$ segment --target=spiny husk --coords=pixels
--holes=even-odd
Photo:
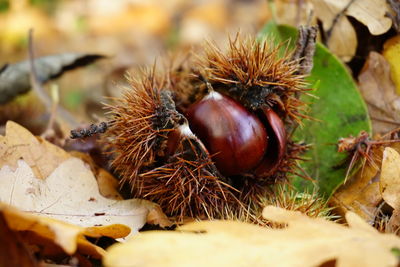
[[[328,206],[326,201],[323,199],[314,191],[310,193],[306,192],[300,192],[287,184],[279,183],[268,187],[270,191],[266,191],[262,194],[258,194],[256,199],[253,201],[248,203],[246,209],[233,209],[228,207],[224,211],[226,218],[241,221],[255,223],[269,227],[278,228],[285,227],[282,224],[269,222],[262,217],[262,211],[264,207],[271,205],[293,211],[298,211],[310,217],[314,217],[323,218],[329,220],[336,220],[339,218],[331,212],[333,209]]]
[[[163,82],[167,80],[154,77],[153,72],[148,72],[143,74],[142,80],[131,80],[131,86],[121,98],[114,99],[114,104],[108,106],[109,112],[112,119],[104,141],[113,159],[111,164],[114,169],[122,178],[121,182],[130,184],[132,196],[147,199],[158,203],[168,215],[177,217],[177,221],[182,221],[185,216],[200,218],[218,218],[218,211],[222,209],[224,205],[240,205],[239,201],[234,195],[235,189],[223,180],[200,141],[193,135],[183,136],[178,147],[172,156],[165,154],[169,134],[181,126],[181,120],[185,121],[182,115],[176,111],[174,103],[170,97],[170,82]]]
[[[139,80],[130,78],[131,87],[127,89],[122,97],[112,99],[114,104],[107,106],[111,119],[105,140],[106,148],[112,155],[113,159],[111,163],[112,167],[121,175],[123,182],[129,182],[133,188],[140,188],[141,184],[137,177],[141,170],[147,166],[151,166],[155,162],[157,154],[161,151],[166,139],[168,129],[156,128],[154,122],[160,118],[161,96],[161,91],[165,84],[164,81],[154,77],[153,72],[148,72],[143,74],[143,79]]]
[[[291,59],[291,53],[287,52],[281,53],[284,43],[278,46],[274,46],[272,41],[267,39],[261,41],[251,37],[243,39],[238,35],[235,40],[230,40],[228,51],[225,53],[213,44],[208,42],[205,49],[206,53],[205,59],[200,59],[200,71],[211,84],[216,88],[227,91],[229,95],[235,98],[247,107],[254,110],[266,106],[274,108],[284,118],[289,117],[297,122],[304,118],[305,104],[299,100],[299,94],[306,93],[308,90],[304,81],[304,76],[297,73],[299,61]]]
[[[219,212],[223,207],[232,205],[239,206],[240,202],[234,195],[235,189],[218,177],[218,172],[208,156],[198,146],[197,140],[186,137],[181,143],[175,155],[171,158],[162,166],[153,169],[145,173],[140,174],[140,177],[143,181],[142,196],[159,204],[167,214],[176,215],[179,221],[186,216],[197,218],[220,218]]]
[[[286,152],[275,173],[267,177],[257,177],[254,173],[245,174],[238,183],[238,177],[224,177],[219,173],[201,142],[195,137],[187,136],[181,140],[177,150],[171,155],[164,154],[169,133],[179,128],[183,117],[182,112],[207,92],[206,81],[217,91],[222,91],[255,113],[264,108],[272,108],[285,121],[292,126],[305,117],[300,110],[306,107],[298,98],[299,94],[306,92],[303,76],[297,74],[298,62],[290,59],[290,54],[286,53],[282,58],[279,54],[280,47],[271,46],[266,42],[260,42],[250,38],[244,40],[238,39],[231,41],[228,52],[224,53],[213,45],[208,43],[205,56],[200,64],[168,69],[167,74],[159,75],[165,79],[155,78],[153,73],[145,73],[143,80],[133,81],[129,91],[113,105],[109,107],[112,118],[111,128],[108,132],[108,147],[113,155],[112,165],[121,176],[123,181],[131,184],[133,196],[152,200],[159,204],[168,215],[177,217],[178,221],[182,221],[185,216],[200,218],[226,218],[231,215],[239,218],[246,216],[256,222],[263,206],[262,197],[276,195],[274,184],[278,182],[287,182],[288,173],[298,173],[300,156],[306,146],[287,140]]]

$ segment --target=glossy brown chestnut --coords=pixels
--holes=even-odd
[[[211,155],[217,167],[221,173],[228,176],[240,174],[248,171],[256,167],[264,157],[267,149],[268,139],[267,133],[263,124],[257,116],[251,113],[234,100],[217,92],[213,91],[198,102],[192,105],[187,112],[187,116],[191,130],[195,133],[204,144]]]
[[[287,138],[285,128],[283,122],[277,114],[270,108],[266,108],[262,110],[264,115],[268,122],[269,141],[270,145],[268,150],[263,160],[255,170],[256,175],[264,176],[268,176],[275,172],[282,160],[286,152],[286,142]]]

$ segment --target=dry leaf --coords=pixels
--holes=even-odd
[[[372,35],[380,35],[386,32],[390,29],[392,25],[392,20],[385,14],[390,11],[385,0],[357,0],[346,10],[346,15],[351,16],[358,20],[360,22],[367,26],[369,30]],[[344,7],[350,0],[324,0],[336,3],[336,4],[340,3]]]
[[[330,200],[330,204],[335,207],[337,212],[343,215],[348,211],[352,211],[371,224],[376,224],[378,219],[381,217],[382,201],[388,199],[388,204],[393,203],[390,199],[396,197],[397,187],[399,182],[394,177],[399,169],[400,164],[394,156],[398,155],[396,151],[400,151],[400,143],[394,143],[389,147],[375,147],[370,153],[373,157],[375,167],[366,162],[364,168],[360,168],[354,176],[337,190]],[[382,229],[388,232],[395,232],[396,225],[400,223],[398,211],[394,210],[388,224],[383,225]],[[396,161],[399,166],[396,166]],[[382,168],[380,166],[382,161]]]
[[[148,216],[151,221],[165,226],[170,223],[157,205],[151,202],[137,199],[123,200],[114,200],[105,198],[101,195],[95,178],[89,166],[79,159],[70,156],[63,150],[39,138],[35,137],[25,129],[10,121],[7,125],[7,136],[0,139],[1,156],[0,163],[0,201],[17,207],[24,211],[57,219],[74,224],[86,227],[91,227],[99,225],[108,225],[111,238],[120,238],[129,234],[128,225],[132,235],[145,224]],[[94,227],[91,231],[98,231]],[[101,231],[103,236],[105,231]],[[158,221],[153,218],[157,217]]]
[[[104,169],[97,166],[93,159],[91,158],[89,154],[84,153],[77,151],[70,151],[69,153],[73,156],[82,160],[90,166],[92,172],[96,178],[100,194],[105,197],[109,199],[121,200],[124,198],[119,194],[118,189],[120,185],[117,179],[110,174],[109,172]]]
[[[367,26],[371,34],[378,35],[385,33],[391,28],[392,22],[386,15],[389,9],[384,0],[359,0],[353,2],[343,14],[353,17],[366,26]],[[352,26],[346,17],[342,15],[338,20],[332,31],[332,35],[328,43],[329,48],[336,54],[341,57],[346,61],[348,61],[354,56],[357,44],[356,35]],[[343,11],[348,4],[350,0],[311,0],[314,6],[316,15],[323,23],[324,30],[326,31],[330,29],[338,15]]]
[[[382,197],[379,191],[379,182],[376,178],[379,174],[379,170],[367,163],[364,167],[359,169],[356,174],[343,185],[339,187],[330,199],[330,204],[335,207],[337,212],[344,216],[349,210],[357,214],[369,223],[373,223],[379,210],[379,205],[382,201]],[[375,161],[379,161],[383,151],[379,148],[377,149],[373,149],[372,154],[376,155]]]
[[[334,26],[330,37],[328,41],[328,46],[331,51],[345,61],[350,61],[354,55],[356,51],[357,45],[357,40],[355,31],[348,19],[344,16],[340,16],[337,22]],[[322,21],[323,27],[326,32],[330,29],[337,14],[339,14],[347,3],[347,1],[315,0],[311,0],[314,7],[316,16]]]
[[[380,209],[380,205],[383,200],[380,189],[381,164],[383,155],[384,147],[374,147],[370,152],[373,162],[374,167],[366,160],[364,167],[360,167],[356,173],[344,184],[338,188],[330,200],[330,205],[337,207],[339,212],[344,215],[347,211],[351,211],[357,214],[369,223],[373,223],[377,214]],[[396,151],[400,151],[400,143],[393,143],[389,146]]]
[[[17,232],[11,230],[8,226],[5,219],[3,214],[0,212],[0,266],[19,266],[28,267],[39,266],[28,249],[26,245],[22,240]]]
[[[22,160],[18,161],[18,167],[14,172],[7,166],[3,166],[0,172],[0,200],[4,202],[34,214],[43,215],[81,226],[90,227],[97,225],[101,225],[120,224],[129,226],[133,234],[146,223],[148,213],[154,209],[158,211],[158,206],[151,202],[137,199],[123,200],[113,200],[104,198],[99,192],[96,180],[89,168],[80,159],[70,158],[62,163],[55,169],[51,175],[44,180],[37,179],[29,166]],[[120,238],[127,234],[124,227],[121,226],[124,234],[114,233],[113,238]]]
[[[383,56],[375,52],[371,52],[363,69],[358,77],[360,90],[368,106],[369,111],[373,124],[373,129],[375,133],[384,133],[388,132],[397,126],[400,121],[400,96],[395,93],[395,86],[391,79],[390,66]]]
[[[101,232],[86,231],[86,229],[82,227],[70,224],[57,220],[43,216],[39,216],[20,211],[15,208],[5,204],[0,203],[0,210],[4,216],[10,229],[17,231],[31,231],[42,237],[52,241],[63,249],[66,253],[70,255],[76,252],[78,248],[86,252],[90,255],[96,258],[101,258],[104,254],[104,250],[87,241],[84,236],[97,237],[103,236]]]
[[[0,168],[5,165],[7,165],[14,169],[16,168],[18,160],[23,159],[32,169],[36,177],[40,179],[44,179],[49,176],[60,163],[71,157],[69,154],[60,148],[42,139],[42,138],[33,136],[29,131],[13,122],[9,121],[6,125],[6,136],[0,136]]]
[[[75,69],[92,63],[99,59],[105,58],[104,56],[95,54],[66,53],[42,57],[35,59],[35,68],[40,81],[43,82],[59,77],[66,71]],[[10,101],[18,95],[28,92],[31,87],[30,78],[29,80],[30,70],[29,60],[26,60],[18,63],[6,65],[0,68],[0,105]]]
[[[397,90],[396,89],[397,94],[400,94],[400,35],[398,35],[390,39],[385,42],[384,47],[383,55],[388,62],[389,62],[391,70],[391,77],[395,85]]]
[[[114,266],[319,266],[325,263],[336,262],[336,266],[397,266],[399,260],[390,250],[394,248],[400,248],[400,238],[390,234],[381,234],[366,223],[354,213],[348,213],[347,217],[350,227],[343,226],[323,219],[312,219],[298,212],[289,211],[279,208],[269,206],[264,209],[263,215],[266,219],[288,224],[285,229],[269,229],[254,225],[233,221],[204,221],[191,223],[178,228],[177,231],[151,231],[142,233],[126,243],[114,245],[108,249],[103,261],[104,265],[109,267]]]
[[[400,208],[400,157],[399,153],[395,150],[389,147],[384,150],[383,156],[382,167],[380,181],[380,190],[384,200],[388,204],[395,209]]]
[[[275,1],[276,9],[276,19],[278,24],[286,24],[291,25],[297,27],[301,25],[305,25],[309,23],[311,12],[313,9],[313,5],[308,1],[301,1],[282,0],[278,1]],[[313,16],[311,24],[316,24],[316,18],[317,17]]]

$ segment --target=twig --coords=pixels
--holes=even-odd
[[[52,102],[49,96],[48,96],[39,80],[35,67],[34,60],[33,37],[33,29],[30,29],[28,36],[28,50],[30,70],[30,82],[33,89],[39,98],[44,104],[48,112],[52,113]],[[60,115],[70,126],[75,127],[79,124],[72,115],[66,110],[59,106],[57,106],[56,110]]]
[[[292,56],[292,60],[296,60],[299,62],[298,73],[305,75],[310,73],[312,69],[313,65],[313,58],[315,50],[315,46],[317,33],[317,27],[313,26],[300,26],[299,29],[299,36],[296,45],[296,49]]]
[[[70,138],[73,139],[82,139],[88,137],[89,137],[95,134],[102,133],[106,132],[109,126],[107,122],[101,122],[99,125],[93,124],[92,123],[89,127],[81,129],[77,129],[71,130],[70,134],[71,132]]]

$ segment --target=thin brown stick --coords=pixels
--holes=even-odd
[[[298,60],[298,69],[297,71],[299,74],[306,75],[310,73],[313,67],[313,57],[315,52],[315,48],[317,32],[317,27],[311,26],[302,26],[298,28],[299,36],[296,45],[296,49],[292,56],[292,60]]]

